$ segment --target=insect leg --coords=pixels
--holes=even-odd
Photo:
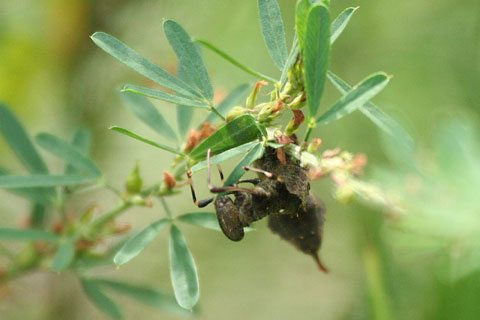
[[[187,182],[190,186],[192,197],[194,204],[198,206],[200,208],[202,208],[206,206],[213,201],[215,197],[211,197],[206,199],[197,201],[195,192],[194,190],[193,181],[191,177],[192,175],[191,170],[187,171],[187,176],[188,178]]]
[[[208,149],[207,154],[207,184],[210,191],[210,192],[214,193],[218,193],[236,191],[240,191],[247,192],[253,194],[258,194],[254,190],[235,186],[219,187],[212,186],[211,181],[211,149]]]
[[[238,183],[251,183],[255,185],[261,182],[261,180],[259,179],[242,179],[237,182]]]
[[[268,178],[271,179],[276,180],[279,182],[283,182],[276,174],[260,169],[252,167],[246,166],[245,166],[242,168],[246,171],[251,171],[263,174],[264,175]]]

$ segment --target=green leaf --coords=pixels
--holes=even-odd
[[[75,248],[73,243],[72,240],[68,240],[66,241],[60,245],[53,259],[52,265],[52,269],[57,272],[59,272],[70,266],[74,259],[75,255]]]
[[[158,234],[168,223],[168,219],[164,218],[151,224],[144,229],[140,232],[128,240],[116,254],[113,260],[117,266],[121,266],[135,257],[145,249],[153,240]]]
[[[371,102],[367,102],[358,109],[371,120],[380,128],[386,132],[397,140],[405,145],[410,148],[413,148],[414,142],[412,138],[399,123],[385,113],[373,104]],[[336,75],[331,72],[328,72],[328,78],[340,92],[344,95],[353,88]]]
[[[191,315],[192,313],[183,309],[178,305],[174,296],[149,287],[134,285],[122,282],[103,279],[94,279],[95,283],[102,287],[106,287],[119,293],[132,298],[140,302],[155,308],[168,311],[174,313],[185,315]]]
[[[238,182],[239,179],[244,175],[245,171],[243,168],[244,166],[248,166],[256,160],[262,157],[264,152],[264,146],[260,143],[250,150],[239,162],[226,180],[223,186],[230,186]]]
[[[211,165],[219,164],[232,158],[240,155],[245,153],[252,148],[261,142],[252,141],[252,142],[247,143],[228,150],[212,157],[211,160]],[[194,173],[206,168],[207,168],[207,160],[204,160],[191,167],[191,172]]]
[[[376,95],[388,84],[390,77],[386,74],[382,72],[378,72],[369,76],[358,84],[338,101],[337,103],[321,116],[317,121],[318,124],[326,124],[339,119],[361,107]]]
[[[161,149],[172,153],[180,155],[184,155],[183,153],[171,147],[153,141],[138,135],[124,128],[122,128],[117,126],[113,126],[108,129],[116,131],[133,138]]]
[[[305,82],[309,111],[311,117],[315,117],[317,113],[323,93],[324,89],[329,60],[330,18],[330,14],[328,9],[325,5],[320,4],[312,7],[308,14],[304,48]]]
[[[182,222],[190,224],[217,231],[222,231],[218,222],[218,219],[215,213],[207,212],[196,212],[194,213],[188,213],[177,217],[176,219]]]
[[[261,26],[264,39],[269,52],[277,67],[282,70],[286,62],[288,54],[283,23],[280,8],[276,0],[258,0],[258,6]]]
[[[191,107],[180,105],[176,105],[176,112],[177,124],[178,130],[182,139],[186,136],[188,131],[190,128],[190,124],[192,120],[193,116],[193,110]],[[177,69],[177,76],[184,81],[189,84],[191,84],[191,80],[188,79],[187,73],[181,63],[179,63]]]
[[[242,84],[235,88],[216,108],[219,113],[225,117],[230,110],[235,106],[240,104],[241,100],[244,99],[250,87],[248,84]],[[211,111],[207,117],[204,122],[208,122],[211,123],[215,121],[219,121],[221,120],[218,115]]]
[[[218,154],[227,150],[254,140],[258,138],[260,134],[260,132],[256,124],[256,121],[254,117],[250,115],[242,115],[227,123],[216,131],[206,139],[203,141],[190,153],[190,157],[195,160],[201,160],[206,158],[207,149],[212,149],[212,154]]]
[[[199,51],[195,46],[187,32],[175,21],[171,20],[166,20],[163,25],[164,31],[169,42],[192,83],[199,89],[208,100],[212,100],[213,96],[213,90],[209,76]]]
[[[129,92],[122,92],[121,95],[122,99],[127,107],[143,122],[159,134],[167,139],[173,140],[177,139],[176,135],[174,131],[169,124],[158,111],[155,107],[146,97],[136,94]]]
[[[309,9],[310,9],[312,5],[310,0],[301,0],[297,3],[295,13],[295,19],[296,33],[298,38],[299,46],[303,53],[305,35],[307,27],[307,20]]]
[[[59,175],[37,174],[30,175],[18,175],[0,176],[0,188],[21,188],[44,187],[48,187],[61,186],[83,184],[93,182],[98,180],[98,178],[91,176],[69,175]]]
[[[54,243],[58,242],[59,238],[58,236],[52,233],[46,231],[33,229],[19,229],[4,227],[0,227],[0,240],[5,240],[28,241],[42,241]]]
[[[22,163],[31,173],[48,173],[47,167],[33,145],[27,133],[21,123],[11,111],[4,105],[0,103],[0,131],[4,136],[6,141]]]
[[[217,54],[232,64],[245,72],[250,74],[256,77],[271,83],[275,83],[278,81],[273,78],[256,71],[246,66],[235,59],[225,52],[221,50],[209,42],[205,40],[196,39],[195,41],[199,43],[203,46],[209,49]]]
[[[331,29],[330,45],[332,45],[340,35],[343,31],[347,25],[353,14],[359,7],[349,7],[342,11],[336,19],[332,22]]]
[[[46,150],[59,157],[65,160],[70,165],[87,174],[96,177],[101,177],[101,170],[97,167],[95,163],[80,151],[74,147],[70,144],[50,134],[43,133],[38,135],[37,135],[35,139],[38,144]]]
[[[160,100],[176,104],[180,104],[186,106],[197,108],[209,108],[209,106],[203,102],[198,101],[183,97],[172,94],[166,93],[162,91],[133,85],[125,85],[120,91],[134,93]]]
[[[284,89],[283,88],[286,83],[288,79],[288,73],[295,63],[300,52],[300,48],[299,46],[297,34],[295,34],[291,50],[288,57],[283,69],[282,72],[280,80],[281,85],[281,89]]]
[[[122,319],[123,317],[122,311],[120,309],[101,289],[99,285],[93,280],[86,279],[82,278],[81,281],[84,291],[87,296],[96,306],[96,307],[110,316],[115,319]]]
[[[54,194],[50,190],[52,189],[46,188],[20,188],[18,189],[7,189],[7,191],[27,199],[33,203],[47,205],[54,199]],[[5,176],[10,175],[10,172],[4,168],[0,167],[0,176]]]
[[[197,302],[199,297],[199,283],[197,269],[192,255],[187,246],[185,239],[179,229],[173,224],[170,231],[169,251],[170,257],[170,271],[172,284],[177,301],[180,306],[186,309],[192,309]]]
[[[90,148],[91,140],[91,136],[89,131],[81,129],[80,129],[75,132],[71,143],[73,147],[74,147],[85,156],[88,156]],[[70,164],[68,164],[66,169],[65,172],[67,174],[78,174],[78,170]]]
[[[154,64],[146,59],[114,37],[102,32],[96,32],[91,37],[97,46],[134,70],[159,84],[175,91],[180,94],[189,96],[195,98],[201,98],[201,95],[190,86],[178,78],[172,75],[162,68]]]

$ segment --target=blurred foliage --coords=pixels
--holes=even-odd
[[[210,279],[202,283],[202,309],[199,318],[263,319],[267,318],[378,319],[476,319],[480,311],[477,301],[480,291],[478,264],[478,234],[468,240],[467,233],[478,229],[478,178],[478,137],[466,122],[478,123],[480,104],[480,2],[468,0],[454,3],[445,0],[416,2],[331,0],[332,12],[336,14],[345,7],[360,5],[360,9],[333,48],[331,69],[355,84],[370,70],[382,69],[395,76],[390,85],[375,102],[406,124],[419,144],[418,153],[410,159],[400,150],[390,159],[391,152],[385,152],[375,127],[357,113],[317,131],[327,147],[341,146],[349,150],[368,154],[371,169],[377,163],[399,173],[385,177],[386,187],[405,208],[405,218],[392,225],[401,230],[421,229],[419,235],[391,230],[391,221],[386,226],[379,212],[360,205],[345,207],[332,201],[325,185],[314,186],[317,194],[323,194],[328,210],[323,256],[332,272],[328,277],[321,276],[308,259],[303,259],[259,224],[259,229],[241,244],[229,244],[220,234],[189,230],[192,251],[196,252],[200,278]],[[181,21],[185,28],[229,51],[237,58],[268,74],[275,69],[263,44],[255,1],[244,2],[229,0],[179,1],[42,1],[3,1],[0,5],[0,98],[15,108],[33,132],[48,126],[60,136],[71,136],[74,127],[85,126],[93,130],[94,157],[110,177],[120,176],[139,159],[147,176],[161,177],[161,171],[169,163],[159,153],[109,133],[105,128],[116,123],[130,123],[132,117],[122,108],[115,88],[129,80],[146,81],[96,48],[87,36],[97,30],[104,30],[117,36],[157,63],[174,69],[174,56],[161,32],[162,17]],[[77,293],[79,284],[69,276],[31,275],[8,288],[0,288],[2,319],[100,319],[104,317]],[[168,256],[161,245],[152,245],[149,252],[156,259],[142,258],[117,272],[116,276],[167,287]],[[206,51],[204,55],[216,88],[230,89],[240,83],[254,80]],[[19,225],[26,215],[26,202],[1,192],[0,217],[2,225]],[[127,316],[147,319],[175,317],[150,309],[141,309],[125,300]],[[124,217],[136,228],[160,214],[141,208]],[[281,4],[288,40],[292,39],[294,1],[282,0]],[[18,166],[0,141],[1,162],[15,170]],[[192,207],[185,199],[178,197],[179,211]],[[113,202],[109,194],[99,194],[98,201]],[[163,108],[173,116],[174,109],[162,103],[157,103]],[[387,149],[395,149],[395,143],[387,142]],[[440,237],[442,241],[431,242],[431,236]],[[220,89],[215,94],[219,97],[226,94]],[[420,158],[408,167],[408,160]],[[443,121],[449,118],[459,118],[455,122]],[[120,148],[130,152],[111,152]],[[333,102],[327,100],[320,110]],[[367,168],[367,174],[376,175]]]

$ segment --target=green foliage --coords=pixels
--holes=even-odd
[[[261,29],[268,51],[281,73],[279,80],[249,68],[206,40],[194,40],[181,25],[172,20],[166,20],[163,25],[166,36],[178,59],[177,76],[154,64],[114,37],[102,32],[94,33],[91,37],[95,44],[127,66],[160,85],[161,90],[126,84],[121,90],[121,96],[127,107],[137,118],[164,138],[174,142],[174,146],[159,143],[118,126],[113,125],[110,129],[173,154],[174,160],[163,181],[144,187],[137,167],[131,175],[135,183],[127,182],[125,190],[118,190],[107,184],[101,170],[89,156],[90,140],[88,131],[76,130],[71,143],[47,133],[38,134],[34,142],[66,163],[64,174],[49,174],[47,167],[21,124],[6,106],[0,105],[0,130],[11,149],[29,171],[28,175],[11,174],[7,169],[0,168],[0,186],[26,198],[33,203],[32,221],[41,220],[45,216],[60,227],[53,234],[47,225],[42,230],[29,229],[0,228],[0,239],[35,242],[47,242],[47,251],[34,253],[31,257],[30,269],[40,265],[51,266],[51,271],[71,271],[80,279],[85,293],[99,309],[116,319],[123,318],[121,309],[104,291],[110,290],[129,297],[148,305],[180,314],[188,314],[199,300],[199,280],[195,262],[182,233],[176,224],[182,222],[217,231],[221,230],[216,214],[208,212],[195,212],[173,215],[167,204],[166,197],[176,193],[175,184],[183,180],[186,172],[197,172],[207,167],[206,157],[209,149],[212,155],[211,165],[219,164],[236,157],[242,156],[225,181],[224,186],[234,186],[245,172],[244,168],[262,157],[267,146],[277,149],[279,161],[282,154],[299,160],[299,164],[318,171],[333,172],[327,161],[307,150],[313,127],[333,122],[358,109],[382,129],[407,144],[412,145],[412,139],[398,124],[369,101],[387,85],[389,78],[385,73],[375,73],[352,88],[328,69],[331,45],[345,29],[356,8],[346,8],[331,24],[329,1],[302,0],[297,3],[295,17],[296,33],[289,53],[279,5],[276,0],[258,0]],[[118,266],[125,264],[143,251],[167,225],[170,225],[169,253],[171,279],[175,297],[154,289],[111,280],[83,278],[84,272],[112,261]],[[238,85],[217,107],[213,103],[214,90],[200,51],[200,45],[209,49],[237,67],[260,80],[252,90],[249,84]],[[114,223],[117,217],[133,206],[152,206],[152,198],[158,198],[162,203],[166,216],[150,224],[124,242],[99,253],[95,250],[102,239],[124,232]],[[95,218],[90,210],[81,213],[81,218],[67,219],[64,202],[77,192],[105,186],[119,196],[119,205]],[[327,76],[342,94],[342,98],[317,119]],[[177,132],[148,98],[161,100],[177,105]],[[203,123],[193,123],[193,108],[202,109],[205,114]],[[349,154],[342,154],[333,160],[345,161],[341,174],[348,174]],[[299,138],[303,125],[305,106],[309,111],[305,139]],[[270,90],[266,100],[260,89],[263,84]],[[294,117],[286,127],[282,121],[294,113]],[[205,131],[205,122],[211,131]]]
[[[281,70],[283,69],[286,62],[288,53],[287,48],[283,23],[279,6],[276,0],[258,0],[258,6],[262,31],[268,50],[277,67]]]
[[[163,218],[146,227],[146,228],[134,236],[129,239],[116,254],[113,260],[117,266],[121,266],[135,257],[145,249],[154,239],[158,234],[168,223],[168,219]]]
[[[113,130],[138,140],[156,147],[163,150],[176,154],[183,155],[183,153],[173,148],[163,144],[155,142],[149,139],[143,137],[128,130],[117,126],[113,126],[109,128],[111,129],[109,130]]]
[[[59,240],[58,236],[49,232],[43,230],[23,229],[25,230],[19,229],[0,227],[0,239],[3,240],[31,241],[43,241],[55,243]]]
[[[192,309],[197,302],[199,297],[199,282],[196,265],[192,255],[188,248],[185,240],[179,229],[173,224],[170,229],[169,253],[170,259],[170,268],[172,284],[175,294],[176,299],[180,306],[186,309]]]
[[[307,17],[307,27],[305,33],[304,46],[305,72],[305,85],[310,116],[315,117],[317,113],[323,93],[324,89],[329,60],[330,30],[330,16],[329,9],[325,6],[321,4],[312,7],[309,11]]]
[[[333,121],[337,120],[361,107],[370,100],[384,88],[388,83],[390,78],[384,73],[376,73],[363,80],[359,83],[336,103],[316,121],[319,124],[327,124]]]
[[[75,248],[73,242],[69,239],[68,239],[62,243],[59,247],[53,259],[52,266],[52,270],[59,272],[66,268],[70,266],[74,259],[75,255]]]
[[[155,131],[160,135],[167,139],[176,140],[177,138],[175,132],[168,123],[148,99],[140,95],[124,91],[121,95],[126,106],[144,123]]]
[[[169,42],[176,54],[182,67],[186,74],[186,78],[190,80],[203,95],[203,96],[209,100],[213,99],[213,90],[209,76],[198,49],[197,48],[186,31],[176,22],[172,20],[166,20],[163,25],[165,33]]]
[[[193,98],[199,98],[202,96],[183,81],[167,72],[165,70],[149,61],[117,39],[103,32],[96,32],[91,37],[97,46],[134,70],[159,84],[175,91],[183,95]]]
[[[205,159],[206,157],[207,150],[211,148],[212,154],[217,154],[249,142],[258,138],[260,133],[258,127],[257,127],[255,118],[249,115],[242,115],[221,127],[213,134],[197,146],[189,155],[192,159],[197,160]]]

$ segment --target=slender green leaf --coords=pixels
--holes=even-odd
[[[219,225],[217,217],[215,213],[207,212],[197,212],[193,213],[188,213],[177,217],[177,220],[186,223],[217,231],[221,231],[220,225]]]
[[[343,31],[347,25],[353,14],[358,8],[359,7],[349,7],[342,11],[336,19],[332,22],[331,29],[330,45],[332,45],[340,35]]]
[[[328,9],[324,4],[313,5],[308,14],[304,48],[305,82],[308,106],[311,118],[316,116],[324,90],[326,76],[328,68],[329,57],[330,21],[330,14]]]
[[[98,283],[93,280],[86,279],[82,278],[81,281],[84,291],[87,296],[94,304],[99,309],[109,315],[115,319],[122,319],[123,315],[121,309],[102,291]]]
[[[239,104],[242,99],[244,99],[250,87],[248,84],[242,84],[235,88],[216,108],[219,113],[225,117],[230,110],[235,106]],[[219,121],[221,120],[218,115],[213,112],[209,113],[209,114],[204,122],[208,122],[211,123],[215,121]]]
[[[160,100],[176,104],[180,104],[186,106],[197,108],[209,108],[209,106],[203,102],[198,101],[168,93],[158,90],[131,85],[125,85],[121,90],[121,91],[134,93]]]
[[[175,52],[179,60],[192,82],[203,94],[210,101],[213,97],[213,88],[211,84],[210,78],[198,49],[195,46],[187,32],[175,21],[171,20],[166,20],[163,25],[164,31],[170,44]]]
[[[250,115],[242,115],[227,123],[216,131],[206,139],[199,144],[190,154],[190,157],[195,160],[201,160],[206,158],[207,149],[212,149],[212,154],[217,154],[259,138],[260,132],[256,124],[256,121],[254,117]]]
[[[170,271],[172,284],[177,301],[180,306],[186,309],[192,309],[197,302],[199,297],[199,282],[196,265],[192,255],[187,246],[185,239],[179,229],[173,224],[170,231],[169,251],[170,259]]]
[[[13,113],[4,105],[0,103],[0,131],[4,136],[6,141],[22,163],[31,173],[47,173],[48,170],[43,160],[36,150],[23,126]]]
[[[18,175],[0,176],[0,188],[21,188],[44,187],[48,187],[61,186],[83,184],[93,182],[98,180],[98,178],[91,176],[69,175],[59,175],[37,174],[30,175]]]
[[[298,37],[299,47],[303,53],[305,34],[306,34],[307,22],[308,13],[312,5],[310,0],[301,0],[297,3],[295,13],[295,19],[296,33]]]
[[[244,166],[248,166],[256,160],[262,157],[264,152],[264,148],[262,144],[258,144],[248,152],[239,162],[226,180],[223,186],[230,186],[238,182],[239,179],[244,175],[245,171],[243,168]]]
[[[121,92],[122,99],[128,108],[143,122],[162,136],[168,139],[175,140],[177,139],[176,135],[174,131],[169,124],[158,111],[155,107],[146,97],[136,94],[129,92]]]
[[[282,72],[280,80],[281,85],[281,89],[284,89],[283,88],[286,83],[288,79],[288,73],[295,63],[300,52],[300,48],[299,46],[297,34],[295,34],[291,50],[288,57]]]
[[[7,189],[7,191],[27,199],[33,203],[45,205],[49,204],[54,198],[54,194],[50,192],[50,188],[20,188],[18,189]],[[10,175],[10,172],[4,168],[0,167],[0,176],[5,176]]]
[[[74,259],[75,255],[75,248],[73,243],[72,240],[68,240],[66,241],[60,245],[53,259],[52,265],[52,269],[57,272],[59,272],[70,266]]]
[[[368,77],[355,86],[332,107],[320,117],[317,121],[318,124],[325,124],[337,120],[361,107],[376,95],[388,84],[390,77],[381,71]]]
[[[410,148],[413,148],[414,142],[412,138],[399,123],[385,113],[373,104],[371,102],[367,102],[358,109],[380,128],[400,142]],[[353,88],[336,75],[331,72],[328,72],[328,78],[340,92],[344,95],[350,91]]]
[[[195,41],[199,43],[203,46],[218,54],[220,56],[229,62],[245,72],[250,74],[258,78],[266,81],[271,83],[275,83],[278,81],[273,78],[256,71],[244,65],[232,57],[209,42],[205,40],[196,39]]]
[[[130,297],[140,302],[155,308],[168,311],[174,313],[184,315],[192,315],[192,313],[180,307],[176,301],[175,297],[173,295],[148,287],[141,286],[115,281],[103,279],[95,279],[95,282],[100,286],[108,288],[126,296]]]
[[[116,126],[111,126],[110,129],[121,133],[131,137],[135,139],[151,145],[166,151],[176,154],[183,155],[183,153],[171,147],[153,141],[138,135],[124,128],[123,128]]]
[[[240,155],[245,153],[249,150],[261,142],[253,141],[230,149],[226,151],[212,157],[211,160],[211,165],[219,164],[232,158]],[[191,167],[191,172],[194,173],[206,168],[207,168],[207,160],[204,160]]]
[[[151,224],[144,229],[140,232],[128,240],[116,254],[113,260],[117,266],[121,266],[135,257],[145,249],[153,240],[158,234],[168,223],[168,219],[164,218]]]
[[[5,240],[28,241],[42,241],[55,243],[58,242],[59,238],[58,236],[52,233],[43,230],[29,229],[19,229],[4,227],[0,227],[0,240]]]
[[[196,98],[200,98],[202,96],[190,86],[178,78],[172,75],[162,68],[154,64],[146,59],[114,37],[102,32],[96,32],[91,37],[95,44],[103,50],[134,70],[159,84],[175,91],[181,94]]]
[[[283,23],[280,8],[276,0],[258,0],[258,7],[262,31],[265,42],[270,54],[277,67],[281,70],[283,69],[287,59],[288,54]]]
[[[177,105],[176,108],[177,125],[179,133],[181,138],[184,138],[187,134],[187,133],[190,128],[190,124],[192,120],[193,116],[193,108],[187,106],[181,105]],[[188,75],[180,61],[177,70],[177,76],[184,81],[189,84],[191,84],[191,80],[189,80]]]
[[[71,143],[73,147],[74,147],[85,156],[88,156],[90,148],[91,140],[91,136],[89,131],[82,129],[80,129],[75,132]],[[73,166],[71,164],[67,164],[67,167],[65,171],[66,174],[78,174],[78,170]]]
[[[93,161],[76,148],[70,144],[52,135],[45,133],[43,133],[36,136],[36,142],[42,147],[53,154],[63,159],[68,163],[79,170],[87,174],[95,177],[99,177],[102,175],[100,170]]]

